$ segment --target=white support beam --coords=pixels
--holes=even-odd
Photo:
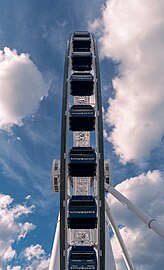
[[[123,240],[119,230],[116,224],[112,215],[111,211],[107,198],[105,198],[105,208],[106,214],[109,220],[109,221],[111,224],[112,229],[120,245],[122,251],[122,255],[128,270],[134,270],[134,266],[133,266],[132,262],[128,253],[128,251]]]
[[[108,270],[116,270],[115,260],[114,259],[113,252],[109,236],[109,227],[106,221],[105,223],[105,237],[106,235],[105,240],[105,269]]]
[[[132,212],[134,214],[144,222],[148,227],[156,232],[160,237],[164,238],[164,227],[163,227],[153,218],[144,212],[144,211],[137,207],[129,200],[118,191],[114,188],[111,186],[107,184],[105,184],[105,189],[110,193]]]
[[[60,270],[60,214],[59,212],[58,219],[56,229],[54,240],[52,251],[51,257],[50,259],[49,270]]]

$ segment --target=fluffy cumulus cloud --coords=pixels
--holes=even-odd
[[[106,116],[107,122],[113,127],[113,131],[108,138],[113,144],[117,154],[124,163],[131,161],[138,161],[149,156],[151,150],[160,145],[164,132],[163,118],[164,114],[164,90],[163,92],[164,78],[163,74],[164,66],[164,50],[163,46],[164,40],[164,19],[163,15],[164,5],[164,1],[144,0],[125,1],[117,0],[108,0],[102,11],[102,16],[93,22],[90,26],[93,30],[101,31],[100,43],[101,49],[101,54],[105,57],[111,57],[118,65],[118,76],[113,80],[113,84],[115,91],[115,97],[109,99],[109,107]]]
[[[8,195],[0,194],[0,269],[15,270],[23,269],[28,270],[38,269],[39,270],[47,270],[49,263],[49,256],[46,254],[41,245],[38,244],[29,246],[22,251],[21,254],[18,254],[15,248],[17,243],[18,246],[20,240],[25,238],[30,231],[35,229],[35,225],[31,223],[27,222],[22,223],[20,220],[23,216],[30,214],[34,211],[34,205],[28,206],[24,203],[25,204],[14,204],[14,200]],[[21,265],[11,265],[15,261],[20,262]]]
[[[26,236],[28,232],[29,232],[35,228],[33,224],[28,222],[22,223],[18,220],[24,215],[27,215],[33,212],[33,206],[29,207],[25,206],[26,205],[19,204],[12,206],[13,200],[9,195],[1,194],[0,195],[0,267],[5,268],[6,264],[12,260],[13,258],[17,256],[16,250],[12,248],[15,242],[20,240]]]
[[[28,259],[26,260],[30,261],[34,258],[38,259],[39,258],[44,255],[44,251],[40,245],[38,243],[37,245],[33,246],[35,245],[32,245],[24,250],[24,256]]]
[[[110,203],[113,214],[117,223],[117,224],[121,226],[121,230],[120,231],[127,247],[135,269],[144,270],[148,270],[163,269],[164,261],[163,253],[164,247],[164,243],[163,239],[159,237],[156,233],[149,229],[140,219],[136,217],[113,197],[112,195],[108,195],[108,199]],[[150,171],[146,174],[141,174],[140,176],[128,179],[120,184],[117,185],[116,188],[118,190],[129,199],[137,206],[144,210],[144,211],[157,220],[160,224],[164,224],[164,215],[163,211],[164,207],[164,196],[163,192],[164,184],[164,175],[157,171]],[[112,242],[118,270],[125,270],[126,268],[121,255],[120,249],[118,245],[117,240],[113,236]]]
[[[44,250],[43,249],[41,245],[37,244],[38,245],[32,245],[24,250],[23,255],[26,260],[30,266],[28,266],[27,265],[26,270],[31,270],[35,269],[42,270],[47,270],[49,266],[49,259],[46,255]]]
[[[43,80],[42,74],[39,71],[35,64],[29,59],[29,55],[24,53],[18,54],[16,50],[12,50],[9,48],[4,48],[4,50],[0,52],[0,128],[5,129],[13,124],[22,124],[22,119],[27,116],[35,113],[39,105],[40,100],[47,94],[47,88]]]

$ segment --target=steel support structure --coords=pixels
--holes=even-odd
[[[60,215],[59,213],[57,223],[56,230],[55,234],[54,239],[52,250],[50,262],[49,266],[49,270],[55,270],[60,269],[60,241]]]
[[[73,132],[76,134],[70,135],[69,126],[69,110],[72,102],[76,103],[81,98],[75,97],[73,102],[70,93],[70,78],[73,71],[71,55],[72,55],[73,47],[72,43],[73,35],[72,33],[67,43],[65,62],[64,76],[63,91],[62,114],[61,141],[60,170],[60,270],[66,270],[67,268],[68,251],[70,246],[72,234],[68,228],[67,222],[68,200],[70,198],[71,190],[75,188],[74,183],[78,181],[70,179],[68,172],[69,153],[72,140],[74,141],[74,147],[77,143],[78,132]],[[89,34],[91,41],[92,66],[91,71],[94,78],[94,91],[91,97],[84,98],[84,103],[93,105],[95,109],[95,114],[96,118],[95,122],[96,162],[97,165],[96,170],[96,175],[93,181],[96,187],[97,193],[93,195],[96,200],[98,211],[98,223],[96,232],[86,232],[88,235],[90,244],[92,242],[97,252],[98,270],[105,270],[105,209],[104,186],[104,162],[103,137],[102,114],[101,88],[100,85],[100,75],[97,46],[95,37],[91,34]],[[87,132],[83,132],[83,136],[87,137],[87,144],[90,144],[90,137]],[[95,189],[88,187],[87,194],[92,193]],[[83,185],[87,184],[89,186],[88,180],[83,179]],[[73,188],[70,187],[73,182]],[[70,139],[71,135],[74,139]]]
[[[100,224],[100,229],[99,233],[100,233],[99,239],[100,243],[100,247],[101,253],[99,257],[100,263],[100,270],[104,270],[105,268],[105,207],[104,186],[104,154],[103,133],[102,112],[102,105],[101,90],[100,73],[99,64],[98,51],[95,37],[93,35],[94,48],[95,54],[96,74],[96,91],[97,111],[97,148],[99,156],[98,165],[98,170],[99,186],[99,190],[100,210],[100,216],[99,220]]]
[[[69,107],[68,100],[68,59],[69,61],[68,56],[70,47],[70,43],[68,40],[67,45],[65,59],[64,77],[63,84],[63,89],[62,110],[62,115],[61,136],[61,144],[60,165],[60,269],[66,270],[66,261],[67,241],[67,237],[66,220],[67,214],[66,210],[67,210],[66,206],[67,202],[67,181],[68,183],[67,174],[67,159],[66,155],[67,151],[67,144],[68,140],[67,135],[67,115]]]
[[[85,31],[72,33],[67,42],[65,61],[63,87],[62,112],[61,137],[61,146],[60,161],[54,160],[52,173],[53,177],[52,181],[53,185],[53,190],[60,193],[60,214],[58,219],[50,263],[49,270],[66,270],[71,268],[68,266],[69,254],[71,247],[80,245],[87,246],[92,246],[96,251],[97,263],[94,269],[99,270],[116,270],[116,266],[109,235],[109,230],[108,225],[110,224],[120,245],[125,263],[128,270],[133,270],[134,268],[126,247],[112,215],[109,203],[105,196],[105,192],[109,192],[119,201],[123,204],[134,214],[138,217],[160,236],[164,239],[164,228],[153,218],[137,207],[129,200],[118,191],[111,186],[110,167],[109,161],[104,161],[103,130],[101,89],[99,63],[97,46],[95,36]],[[78,195],[91,196],[96,200],[97,212],[97,226],[93,229],[86,228],[84,229],[75,229],[68,226],[68,203],[71,196],[80,196]],[[71,147],[80,148],[86,148],[91,146],[92,140],[94,140],[96,157],[96,173],[92,176],[74,176],[70,175],[70,169],[69,165],[70,159]],[[84,108],[90,108],[90,112],[95,113],[95,121],[91,139],[91,132],[84,127],[84,120],[87,120],[83,114],[83,129],[70,128],[70,108]],[[93,93],[86,95],[84,89],[82,89],[83,96],[78,95],[76,90],[77,97],[71,93],[71,79],[72,73],[81,76],[89,73],[93,80]],[[86,55],[90,56],[92,64],[89,69],[84,60],[81,66],[82,71],[77,69],[78,62],[74,63],[72,56],[74,52],[82,58]],[[73,42],[75,39],[79,47],[77,52]],[[81,123],[76,122],[79,128]]]
[[[129,255],[128,251],[125,244],[123,240],[120,232],[116,224],[112,214],[111,211],[109,203],[106,197],[105,202],[105,212],[109,222],[110,222],[112,229],[118,241],[118,242],[120,245],[122,252],[122,254],[123,258],[128,270],[134,270],[134,267]]]
[[[117,190],[111,186],[107,184],[105,184],[105,189],[110,193],[120,202],[125,206],[136,216],[144,222],[148,227],[148,228],[153,230],[162,238],[164,238],[164,227],[159,224],[156,220],[156,219],[150,216],[142,210],[134,205],[133,203]]]

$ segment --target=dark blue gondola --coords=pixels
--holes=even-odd
[[[70,110],[70,114],[69,121],[70,130],[75,131],[93,131],[95,128],[95,112],[94,108],[90,105],[73,105]]]
[[[86,52],[90,51],[91,47],[91,38],[89,37],[73,37],[73,51],[76,52]]]
[[[95,150],[91,147],[73,147],[70,151],[70,161],[68,165],[69,175],[72,177],[92,177],[96,175],[96,155]]]
[[[73,37],[90,37],[90,33],[87,31],[77,31],[73,33]]]
[[[92,53],[90,52],[73,52],[71,56],[72,58],[72,69],[75,71],[90,71],[92,67]]]
[[[69,253],[68,260],[68,270],[81,270],[79,269],[88,270],[97,270],[97,259],[96,252],[93,247],[94,246],[72,246],[72,247]]]
[[[89,96],[93,95],[94,83],[92,74],[88,73],[73,73],[70,78],[70,81],[71,95],[76,96]]]
[[[68,228],[75,229],[95,229],[97,226],[97,207],[96,202],[93,196],[89,195],[73,195],[69,201],[68,206],[68,216],[67,220],[68,224]]]

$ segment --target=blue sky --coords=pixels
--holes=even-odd
[[[0,226],[0,269],[4,270],[35,269],[48,269],[48,262],[52,246],[59,206],[59,194],[52,193],[51,172],[52,159],[59,159],[60,145],[61,106],[64,62],[66,43],[69,34],[77,30],[90,30],[97,36],[100,55],[101,81],[104,112],[104,123],[105,159],[111,159],[113,184],[124,194],[164,225],[164,215],[162,210],[164,205],[163,182],[163,156],[164,151],[163,144],[164,127],[163,122],[164,109],[163,78],[163,65],[164,61],[163,42],[163,2],[159,0],[157,4],[152,0],[121,1],[117,0],[100,1],[96,0],[91,2],[84,0],[80,2],[73,0],[69,1],[41,0],[0,0],[0,154],[0,213],[1,217]],[[148,270],[163,269],[164,262],[163,253],[164,245],[163,241],[132,215],[122,209],[120,205],[113,199],[109,198],[117,223],[123,225],[121,230],[133,261],[136,269]],[[126,270],[114,237],[111,241],[116,249],[117,268],[122,270]],[[138,245],[142,240],[143,246]]]

